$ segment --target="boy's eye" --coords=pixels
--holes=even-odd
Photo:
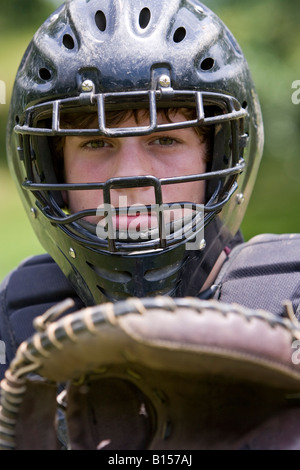
[[[176,141],[175,139],[165,136],[166,137],[161,137],[156,139],[154,142],[154,143],[158,143],[160,145],[165,146],[169,146],[175,143]]]
[[[92,140],[85,143],[84,144],[83,146],[90,149],[94,149],[103,148],[106,144],[106,142],[102,140],[98,139],[100,140]]]

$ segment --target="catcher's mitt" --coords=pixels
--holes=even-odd
[[[2,449],[56,449],[61,420],[66,424],[68,449],[136,450],[141,449],[300,449],[300,361],[297,352],[300,336],[300,327],[289,318],[279,318],[268,312],[251,310],[238,306],[191,298],[175,299],[161,298],[134,299],[88,308],[55,320],[55,316],[62,313],[66,305],[59,305],[36,320],[37,333],[21,345],[1,384],[0,438]]]

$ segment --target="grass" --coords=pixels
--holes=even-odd
[[[0,171],[0,280],[2,280],[8,272],[18,265],[23,259],[32,255],[44,252],[31,227],[29,220],[26,215],[20,200],[18,193],[6,168],[1,168]]]
[[[242,227],[245,238],[248,239],[253,236],[260,233],[300,233],[300,223],[299,210],[300,202],[299,179],[299,163],[295,161],[289,162],[283,159],[263,158],[256,183]]]
[[[25,258],[32,255],[43,252],[43,250],[38,242],[23,208],[16,189],[9,174],[5,164],[2,163],[0,167],[0,282],[9,271],[15,267]],[[5,64],[0,73],[0,80],[5,83],[6,101],[6,105],[1,105],[0,124],[1,122],[0,137],[1,149],[0,162],[4,161],[5,129],[7,114],[14,78],[21,59],[34,31],[29,30],[20,32],[10,31],[0,32],[0,64]]]

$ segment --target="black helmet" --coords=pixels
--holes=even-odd
[[[227,245],[233,245],[252,191],[263,148],[263,129],[259,103],[245,58],[233,36],[216,15],[196,0],[69,0],[50,16],[37,32],[29,45],[18,70],[12,96],[7,133],[8,161],[27,213],[40,242],[58,264],[86,305],[135,296],[171,295],[175,296],[198,295],[217,258]],[[65,185],[58,174],[52,147],[53,139],[68,135],[94,134],[123,137],[158,132],[162,129],[155,119],[159,108],[194,108],[194,118],[180,123],[170,123],[168,127],[205,126],[212,131],[212,158],[205,173],[180,177],[159,179],[154,175],[112,179],[88,184]],[[133,241],[112,233],[111,218],[107,212],[107,227],[101,233],[83,218],[96,213],[94,208],[73,214],[66,213],[61,192],[88,189],[102,191],[109,208],[111,188],[154,186],[160,223],[157,231],[149,236]],[[162,186],[194,180],[206,180],[206,201],[203,207],[191,204],[193,215],[182,230],[172,229],[165,233],[164,215],[169,206],[162,200]],[[113,128],[105,124],[108,110],[149,109],[149,127]],[[98,122],[96,128],[66,128],[61,124],[63,116],[69,113],[95,113]]]

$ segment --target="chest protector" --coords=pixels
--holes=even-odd
[[[286,316],[286,302],[291,302],[297,319],[300,320],[300,234],[293,234],[275,235],[268,234],[256,236],[249,241],[234,248],[222,268],[215,282],[216,292],[214,298],[223,302],[240,304],[249,308],[266,310],[280,316]]]
[[[0,339],[4,342],[6,350],[6,364],[1,364],[1,379],[5,370],[13,358],[18,347],[22,342],[35,333],[33,326],[33,319],[42,314],[52,306],[57,303],[69,297],[73,298],[75,302],[74,311],[85,306],[75,294],[72,287],[60,269],[48,254],[32,257],[26,260],[15,270],[10,273],[3,281],[0,290]]]

